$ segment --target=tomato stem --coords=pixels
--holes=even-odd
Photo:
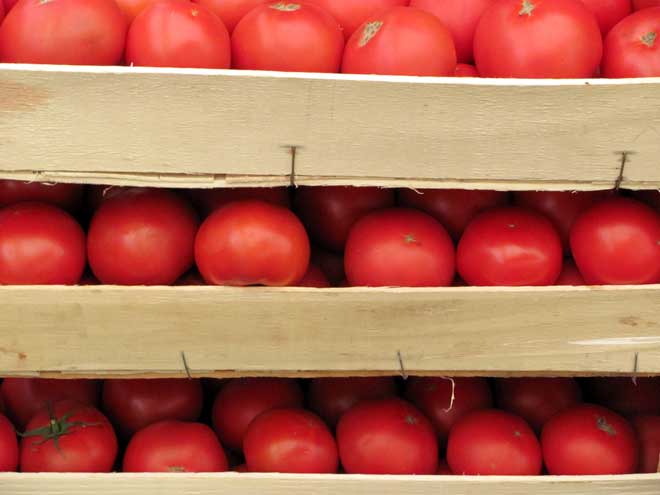
[[[293,3],[279,2],[275,4],[270,6],[270,8],[277,10],[286,12],[290,12],[295,11],[300,9],[300,4]]]
[[[654,46],[657,37],[657,33],[655,32],[649,32],[642,36],[641,39],[642,43],[651,48]]]
[[[522,16],[524,15],[531,16],[532,13],[536,7],[532,1],[530,0],[523,0],[521,5],[521,9],[519,10],[518,15]]]
[[[363,47],[376,35],[383,25],[383,21],[374,21],[366,24],[363,31],[362,35],[358,43],[359,47]]]

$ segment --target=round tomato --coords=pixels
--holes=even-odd
[[[547,422],[543,429],[541,441],[546,468],[551,475],[608,475],[633,473],[637,467],[638,455],[638,447],[634,431],[626,420],[608,409],[594,405],[586,404],[573,407],[556,415]]]
[[[478,71],[482,77],[555,78],[591,78],[598,67],[602,54],[602,37],[596,18],[583,3],[575,0],[554,0],[550,2],[539,0],[500,0],[495,2],[485,11],[478,24],[474,40],[474,55]]]
[[[469,64],[459,63],[456,67],[454,73],[454,77],[479,77],[478,71],[475,66]]]
[[[631,15],[620,22],[610,31],[605,40],[603,58],[601,68],[603,77],[612,78],[647,77],[655,77],[660,76],[660,7],[641,10]]]
[[[104,284],[132,285],[171,285],[193,265],[194,240],[199,221],[194,211],[186,201],[176,194],[167,190],[153,189],[141,191],[129,191],[106,200],[95,213],[89,227],[87,247],[90,266],[95,276]]]
[[[346,45],[341,69],[343,73],[424,76],[452,76],[457,63],[455,46],[449,30],[433,15],[418,9],[407,7],[395,7],[388,10],[370,15],[362,26],[354,32]]]
[[[0,180],[0,206],[6,206],[15,203],[27,201],[33,201],[47,203],[54,205],[69,211],[74,211],[80,206],[83,193],[83,186],[74,184],[49,184],[34,182],[26,182],[11,180]]]
[[[338,252],[343,252],[351,228],[360,218],[373,211],[394,206],[395,202],[395,192],[391,189],[372,187],[329,187],[301,187],[296,190],[294,198],[294,209],[304,224],[312,240],[325,248]]]
[[[660,282],[660,215],[645,204],[628,198],[614,198],[596,204],[578,217],[573,226],[570,236],[570,242],[575,262],[587,283],[593,285],[651,284]]]
[[[326,276],[320,268],[316,265],[310,263],[307,271],[303,278],[297,285],[298,287],[321,288],[328,288],[331,286]]]
[[[193,203],[204,217],[221,207],[229,203],[237,201],[250,199],[255,200],[259,200],[281,206],[289,207],[290,202],[288,189],[284,187],[248,187],[244,188],[226,188],[204,189],[191,190],[188,193]]]
[[[257,6],[268,0],[193,0],[197,3],[204,6],[210,10],[223,21],[229,32],[231,34],[241,19]]]
[[[606,36],[609,31],[621,20],[631,14],[632,10],[631,0],[581,0],[595,16],[601,30],[602,35]]]
[[[231,46],[228,31],[220,19],[204,6],[178,0],[164,0],[155,3],[146,9],[136,17],[129,29],[126,42],[126,63],[130,65],[160,67],[185,67],[219,69],[229,68],[231,64]]]
[[[577,268],[575,264],[572,260],[566,259],[564,262],[562,270],[559,277],[555,283],[555,285],[560,286],[581,286],[586,285],[584,279]]]
[[[8,419],[4,415],[0,414],[0,472],[12,472],[17,470],[19,454],[18,453],[18,444],[16,434],[14,427]]]
[[[85,235],[81,227],[69,214],[58,208],[49,204],[33,202],[23,202],[0,209],[0,285],[24,285],[57,284],[70,285],[77,284],[81,277],[85,267]]]
[[[252,70],[267,70],[297,72],[339,72],[344,41],[340,26],[332,16],[315,5],[303,3],[272,2],[258,6],[249,12],[238,24],[232,33],[232,53],[234,68]]]
[[[340,418],[337,428],[337,439],[341,463],[347,474],[392,474],[396,475],[435,474],[438,468],[438,447],[435,433],[429,420],[412,405],[398,398],[363,401],[354,406]]]
[[[439,463],[438,469],[436,473],[436,474],[441,475],[453,475],[453,473],[449,467],[449,466],[445,460],[440,460]]]
[[[558,278],[562,268],[562,248],[560,238],[553,224],[545,217],[533,211],[517,207],[498,207],[479,214],[468,226],[458,245],[457,254],[457,265],[459,274],[471,286],[534,286],[553,285]]]
[[[143,11],[155,3],[163,0],[115,0],[120,8],[123,12],[128,20],[129,24]],[[187,2],[187,0],[178,0],[182,2]]]
[[[506,205],[509,201],[509,195],[505,192],[485,190],[433,189],[422,189],[418,190],[406,189],[400,189],[398,195],[399,203],[403,206],[419,209],[433,216],[446,228],[455,241],[459,240],[468,224],[478,213],[492,207]]]
[[[19,0],[4,0],[4,2],[0,2],[0,3],[4,4],[2,6],[4,13],[8,13],[18,1]]]
[[[455,271],[455,259],[454,246],[450,237],[440,223],[425,213],[410,209],[384,209],[365,216],[354,225],[347,240],[345,254],[345,269],[348,281],[351,286],[387,286],[418,287],[449,286],[453,282]]]
[[[114,379],[105,381],[103,388],[103,407],[111,420],[126,437],[151,424],[165,420],[196,421],[201,413],[203,402],[203,390],[200,380],[166,379]]]
[[[137,432],[131,439],[126,449],[123,461],[123,471],[136,473],[141,472],[219,472],[228,470],[228,461],[225,453],[213,430],[209,427],[200,423],[167,420],[152,424]]]
[[[64,400],[40,410],[30,421],[20,443],[20,468],[22,472],[110,472],[114,465],[118,449],[117,439],[110,423],[102,413],[91,406],[69,400]]]
[[[363,400],[392,397],[397,395],[397,387],[393,377],[352,377],[348,378],[318,378],[311,381],[309,385],[308,396],[309,407],[323,418],[330,426],[335,427],[342,415],[357,403]]]
[[[660,0],[632,0],[633,6],[633,10],[636,11],[647,8],[656,7],[660,7]]]
[[[0,27],[0,62],[47,64],[78,65],[117,65],[122,58],[127,27],[127,21],[114,0],[21,0],[12,9]]]
[[[660,414],[660,377],[639,378],[617,377],[596,377],[583,380],[586,394],[591,401],[595,402],[626,416],[641,414]]]
[[[450,432],[447,449],[447,460],[452,473],[467,475],[540,475],[542,467],[541,449],[537,437],[527,423],[521,418],[507,412],[489,409],[471,413],[458,421]]]
[[[243,440],[248,427],[255,417],[266,411],[276,408],[292,408],[303,407],[303,395],[297,382],[291,379],[273,378],[245,378],[230,381],[220,390],[213,404],[212,417],[213,426],[220,439],[225,446],[238,451],[242,450]]]
[[[306,231],[298,218],[289,210],[283,207],[255,200],[245,200],[232,203],[217,210],[205,220],[199,230],[195,243],[195,258],[199,271],[207,283],[215,285],[232,285],[245,286],[249,285],[290,286],[295,285],[303,278],[309,265],[310,247]]]
[[[311,258],[311,263],[319,266],[329,281],[334,286],[336,286],[343,281],[345,281],[344,261],[342,255],[327,251],[317,247],[313,247]]]
[[[487,380],[482,378],[415,377],[409,379],[406,383],[405,396],[431,420],[441,445],[445,445],[450,431],[454,424],[468,413],[478,410],[491,408],[493,404],[492,394]]]
[[[655,415],[653,416],[637,416],[632,419],[632,423],[637,435],[639,443],[639,461],[638,472],[643,473],[656,473],[660,472],[660,416]]]
[[[251,422],[245,436],[243,445],[247,467],[250,472],[311,473],[321,474],[328,473],[336,473],[338,469],[338,455],[336,442],[325,423],[312,413],[301,409],[275,409],[262,413]]]

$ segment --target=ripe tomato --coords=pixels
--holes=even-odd
[[[222,20],[231,35],[239,21],[253,9],[268,0],[193,0],[197,3],[206,7]]]
[[[636,11],[647,8],[655,7],[659,7],[660,5],[660,0],[632,0],[633,4],[633,10]]]
[[[459,240],[470,221],[480,212],[492,207],[506,205],[509,200],[509,195],[505,192],[484,190],[434,189],[422,189],[418,190],[406,189],[399,189],[398,200],[401,205],[419,209],[433,216],[446,228],[455,241]]]
[[[27,430],[20,443],[20,468],[22,472],[110,472],[114,465],[118,449],[117,439],[110,423],[104,415],[94,407],[70,400],[63,400],[37,412],[27,425]]]
[[[343,256],[317,247],[313,247],[311,258],[311,263],[319,266],[330,282],[333,286],[337,286],[340,282],[345,281],[344,263]]]
[[[491,408],[493,404],[492,394],[487,380],[482,378],[470,378],[416,377],[409,379],[406,383],[405,396],[429,418],[433,425],[441,446],[445,445],[450,431],[454,424],[468,413],[478,410]]]
[[[155,3],[163,0],[115,0],[118,5],[123,12],[127,19],[130,25],[136,17],[143,11]],[[187,0],[178,0],[182,2],[187,2]]]
[[[127,64],[138,66],[169,67],[185,67],[219,69],[229,68],[231,64],[231,46],[228,31],[220,19],[204,6],[178,0],[163,0],[155,3],[138,15],[131,25],[127,35],[125,60]]]
[[[74,65],[117,65],[122,58],[127,27],[127,21],[114,0],[24,0],[15,5],[0,27],[0,58],[1,62]]]
[[[570,242],[574,259],[586,282],[591,285],[651,284],[660,282],[660,215],[645,204],[628,198],[614,198],[596,204],[578,217],[573,226],[570,236]]]
[[[321,288],[328,288],[331,286],[327,278],[321,269],[316,265],[310,263],[307,271],[303,278],[297,285],[298,287]]]
[[[457,265],[459,274],[470,286],[534,286],[553,285],[558,278],[562,268],[562,248],[560,238],[551,221],[536,212],[517,207],[499,207],[484,212],[475,217],[468,226],[458,245],[457,254]]]
[[[431,424],[427,418],[411,404],[398,398],[363,401],[357,404],[342,416],[337,427],[337,439],[341,463],[347,474],[435,474],[438,468],[438,447],[436,437]]]
[[[346,44],[341,71],[344,73],[425,76],[452,76],[457,63],[455,47],[449,30],[433,15],[418,9],[407,7],[394,7],[390,9],[370,15],[362,26],[356,30]]]
[[[594,16],[583,3],[575,0],[555,0],[548,2],[537,0],[499,0],[485,11],[476,29],[474,41],[474,55],[478,71],[482,77],[555,78],[591,78],[596,71],[602,55],[602,39],[598,24]]]
[[[373,211],[394,206],[395,202],[395,192],[391,189],[372,187],[301,187],[296,189],[294,199],[294,209],[304,224],[311,238],[317,243],[325,248],[338,252],[343,252],[351,228],[360,218]]]
[[[249,472],[312,473],[336,473],[338,468],[338,457],[337,446],[333,437],[325,423],[313,413],[300,409],[287,408],[266,411],[255,418],[249,426],[244,439],[244,453]]]
[[[645,473],[655,473],[660,472],[660,416],[637,416],[632,419],[632,423],[637,435],[639,443],[639,461],[638,472]]]
[[[291,211],[283,207],[255,200],[245,200],[232,203],[217,210],[206,219],[199,230],[195,243],[195,258],[199,271],[207,283],[217,285],[253,285],[286,286],[296,285],[304,276],[308,267],[310,255],[309,241],[303,225]]]
[[[212,417],[213,426],[223,445],[238,451],[242,450],[244,436],[252,420],[263,412],[276,408],[290,408],[303,407],[303,395],[296,380],[276,378],[243,378],[229,381],[219,392],[213,404]]]
[[[66,210],[71,211],[77,210],[81,203],[83,191],[83,186],[75,184],[47,184],[35,182],[26,182],[11,180],[0,180],[0,206],[5,206],[20,202],[28,201],[32,201],[48,203]]]
[[[541,449],[537,437],[529,426],[522,418],[503,411],[489,409],[471,413],[458,421],[450,432],[447,449],[447,460],[452,473],[467,475],[540,475],[542,467]]]
[[[455,69],[454,74],[455,77],[479,77],[478,71],[475,66],[468,64],[458,63]]]
[[[586,379],[583,382],[587,396],[591,401],[602,405],[619,413],[627,416],[641,414],[660,414],[660,377],[634,379],[625,377],[595,377]]]
[[[529,423],[535,431],[539,433],[546,422],[557,413],[576,405],[580,403],[582,397],[580,387],[574,379],[570,378],[508,378],[495,380],[497,404],[499,408],[519,416]]]
[[[5,14],[9,12],[18,1],[19,0],[4,0],[4,2],[0,2],[1,3],[3,3],[3,6]]]
[[[254,7],[236,26],[232,35],[232,50],[233,64],[236,69],[285,71],[296,72],[339,72],[344,41],[340,26],[330,14],[313,4],[300,3],[272,2]]]
[[[445,460],[440,460],[439,463],[438,469],[436,473],[436,474],[441,475],[453,475],[453,473]]]
[[[586,404],[573,407],[556,415],[547,422],[543,429],[541,442],[546,467],[550,475],[600,475],[629,474],[635,471],[638,459],[638,447],[634,431],[629,423],[619,415],[601,406]]]
[[[393,377],[352,377],[348,378],[318,378],[311,381],[309,385],[308,396],[309,407],[328,423],[331,427],[335,427],[342,415],[357,403],[363,400],[392,397],[397,395],[397,387]]]
[[[0,209],[0,285],[77,284],[81,277],[85,266],[85,235],[81,227],[69,214],[54,206],[45,203],[25,202],[16,204]]]
[[[201,423],[167,420],[152,424],[137,432],[131,439],[126,449],[123,461],[123,472],[219,472],[228,470],[228,463],[226,455],[221,445],[212,429]]]
[[[127,192],[136,193],[151,190],[150,188],[142,187],[120,186],[92,185],[87,188],[86,201],[86,205],[88,209],[94,212],[100,207],[103,202],[113,197],[121,195]]]
[[[440,223],[425,213],[410,209],[393,208],[372,213],[362,218],[352,228],[346,244],[345,257],[345,270],[349,284],[353,286],[391,286],[414,287],[449,286],[453,282],[455,271],[455,258],[454,247],[450,237]]]
[[[631,14],[632,10],[632,5],[631,0],[581,0],[595,16],[601,30],[603,37],[621,20]]]
[[[560,286],[581,286],[586,285],[584,279],[577,268],[575,264],[572,260],[566,259],[565,258],[561,274],[555,283],[555,285]]]
[[[127,437],[151,424],[165,420],[196,421],[201,413],[203,402],[203,390],[200,380],[162,379],[114,379],[105,381],[103,388],[103,406],[105,411],[121,433]]]
[[[8,472],[17,470],[18,462],[18,444],[14,427],[8,419],[4,415],[0,414],[0,472]]]
[[[620,22],[610,31],[605,40],[603,57],[601,68],[603,77],[612,78],[647,77],[653,77],[660,76],[660,7],[641,10],[631,15]]]
[[[148,190],[128,191],[105,201],[94,214],[89,228],[87,248],[90,266],[95,276],[104,284],[134,285],[171,285],[192,266],[194,241],[199,222],[194,210],[186,201],[176,194],[166,190],[152,189]]]
[[[221,207],[229,203],[237,201],[250,199],[255,200],[259,200],[281,206],[289,207],[290,202],[288,189],[284,187],[248,187],[244,188],[226,188],[204,189],[190,190],[188,193],[193,203],[204,217]]]

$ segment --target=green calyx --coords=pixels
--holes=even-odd
[[[60,437],[71,434],[73,428],[80,427],[99,426],[99,423],[90,423],[79,421],[70,421],[71,416],[75,415],[75,411],[71,411],[58,418],[55,415],[49,403],[48,408],[50,419],[48,425],[18,434],[23,438],[41,438],[32,444],[36,446],[41,445],[49,441],[53,441],[57,450],[60,451],[59,441]]]

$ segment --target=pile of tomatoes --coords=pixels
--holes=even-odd
[[[0,29],[0,62],[85,65],[118,65],[288,71],[425,76],[469,76],[537,78],[645,77],[660,76],[660,0],[411,0],[307,0],[299,1],[249,0],[41,0],[3,0],[7,15]]]

